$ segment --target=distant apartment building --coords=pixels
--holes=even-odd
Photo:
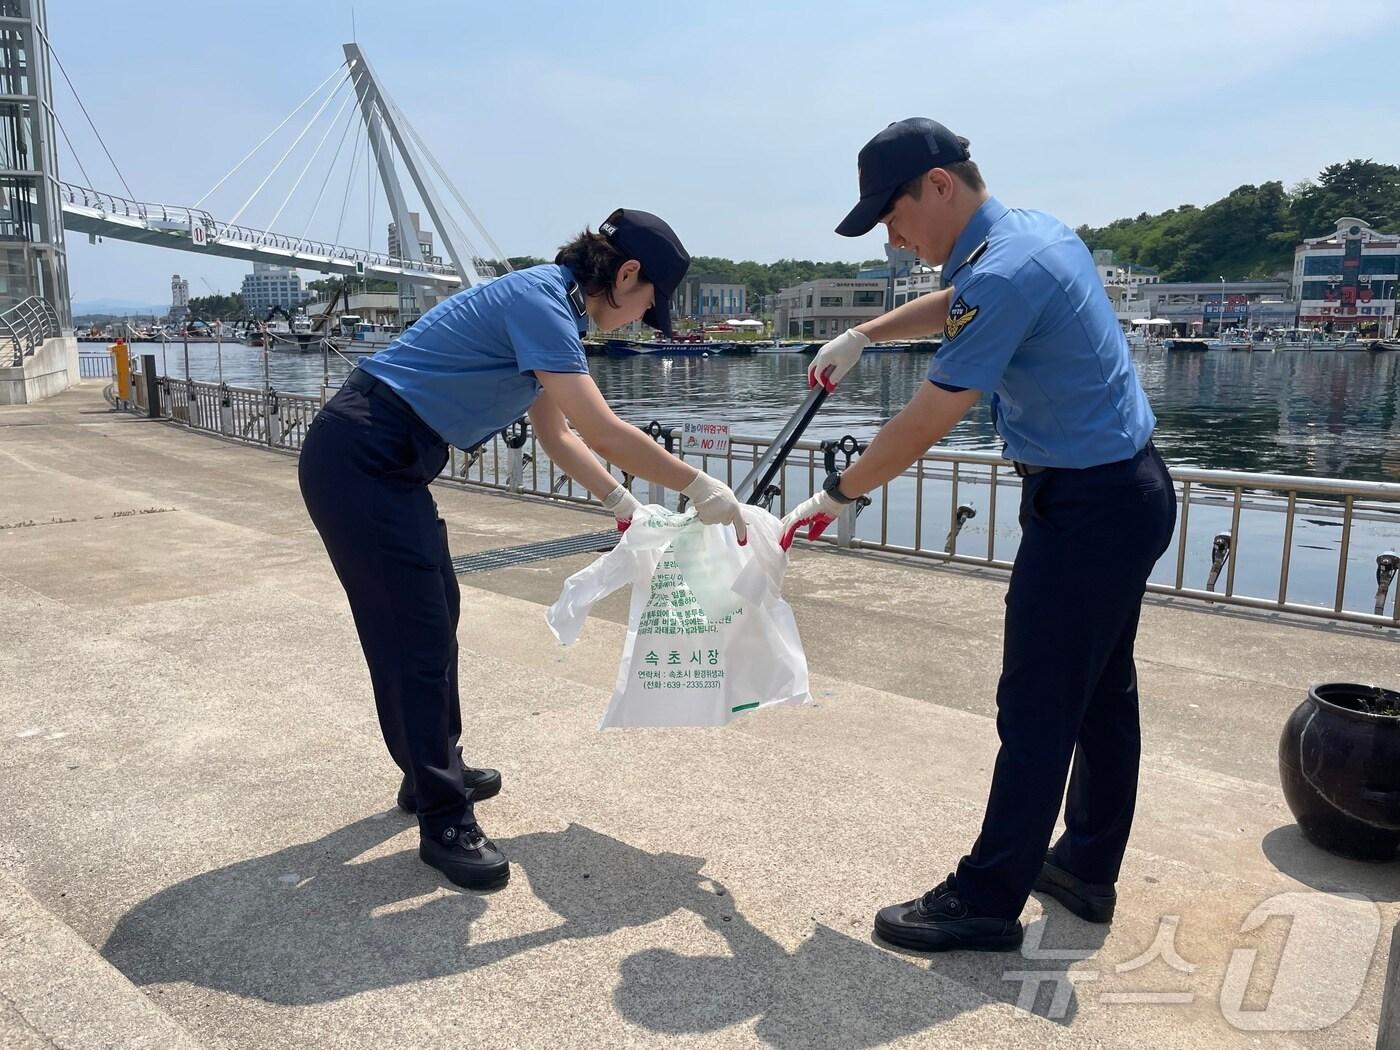
[[[1396,333],[1397,285],[1400,281],[1400,233],[1383,233],[1370,227],[1364,220],[1344,216],[1336,221],[1335,232],[1306,240],[1296,248],[1290,287],[1297,302],[1298,321],[1307,324],[1330,324],[1374,330],[1384,338]]]
[[[300,274],[294,269],[274,264],[254,262],[252,273],[245,275],[242,284],[242,297],[247,314],[256,319],[262,319],[275,305],[290,312],[305,301],[307,297],[303,291]]]
[[[885,309],[886,281],[878,279],[817,279],[777,292],[774,332],[784,337],[829,339],[852,327],[879,316]]]
[[[168,316],[172,323],[182,323],[186,318],[189,311],[189,282],[178,274],[173,274],[171,280],[171,306]]]
[[[422,231],[420,223],[420,215],[416,212],[409,212],[409,218],[421,250],[423,261],[440,265],[442,260],[434,252],[433,235],[431,231]],[[396,222],[389,222],[388,227],[388,255],[393,258],[404,258]]]
[[[672,299],[672,315],[675,320],[687,319],[700,323],[710,323],[744,316],[748,311],[747,289],[745,285],[724,282],[714,275],[697,274],[686,277],[677,288]]]

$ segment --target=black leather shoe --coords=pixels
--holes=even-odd
[[[1033,889],[1054,898],[1074,914],[1089,922],[1104,924],[1111,922],[1116,904],[1116,891],[1113,883],[1091,883],[1080,879],[1056,865],[1053,851],[1048,854],[1041,871],[1034,884]]]
[[[474,803],[495,797],[500,793],[502,786],[501,774],[495,769],[469,767],[463,764],[463,775],[465,787],[470,792],[469,801]],[[397,796],[397,804],[400,809],[409,814],[417,814],[416,797],[406,776],[402,780]]]
[[[1024,932],[1019,920],[977,916],[968,910],[957,890],[955,876],[951,873],[945,881],[918,899],[880,909],[875,920],[875,933],[892,944],[921,951],[969,950],[992,951],[1007,951],[1019,948]]]
[[[484,889],[503,885],[509,880],[509,864],[504,855],[494,843],[488,839],[477,824],[471,823],[460,827],[448,828],[436,839],[420,836],[420,859],[441,872],[454,884],[474,889]]]

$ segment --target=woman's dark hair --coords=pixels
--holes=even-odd
[[[583,232],[560,248],[554,260],[556,264],[567,266],[585,293],[589,295],[602,294],[613,308],[619,306],[613,297],[617,272],[628,259],[604,236],[586,228]]]

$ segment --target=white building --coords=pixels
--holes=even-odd
[[[777,296],[774,330],[776,334],[789,338],[829,339],[884,312],[886,281],[878,279],[817,279],[778,291]]]
[[[1298,322],[1354,328],[1386,338],[1396,332],[1397,286],[1400,282],[1400,233],[1382,233],[1372,228],[1363,220],[1352,217],[1338,218],[1334,233],[1306,240],[1296,248],[1291,284],[1293,296],[1298,302]]]
[[[1118,262],[1112,249],[1099,249],[1092,252],[1096,270],[1104,287],[1111,285],[1120,285],[1130,290],[1130,298],[1133,289],[1145,284],[1158,283],[1161,277],[1155,269],[1130,263]]]
[[[183,322],[188,314],[189,294],[189,282],[178,274],[173,274],[171,280],[171,307],[168,315],[171,322],[177,324]]]
[[[908,275],[894,278],[892,307],[899,307],[912,300],[938,290],[942,287],[941,276],[941,267],[930,267],[923,265],[916,265]]]
[[[262,320],[275,305],[290,312],[307,298],[303,291],[300,274],[294,269],[274,264],[254,262],[252,273],[245,275],[242,285],[242,296],[247,314],[255,319]]]

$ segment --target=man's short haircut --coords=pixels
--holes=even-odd
[[[979,192],[985,189],[985,182],[976,163],[970,159],[939,166],[963,182],[973,192]],[[891,198],[889,208],[902,197],[907,195],[915,200],[921,199],[923,182],[928,172],[924,172],[905,182]],[[966,151],[970,145],[968,140],[959,135],[959,141]]]
[[[970,159],[970,141],[964,137],[958,135],[958,140],[968,154],[969,159],[944,166],[946,170],[958,178],[973,191],[979,192],[985,189],[985,183],[975,162]]]

